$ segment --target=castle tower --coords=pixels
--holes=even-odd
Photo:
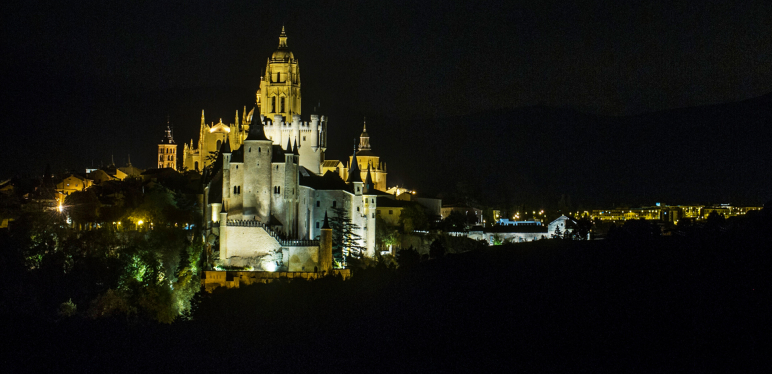
[[[298,60],[294,58],[294,54],[287,48],[287,37],[283,26],[279,39],[279,45],[277,49],[268,60],[265,71],[265,75],[261,78],[260,87],[256,95],[259,114],[266,118],[272,118],[276,115],[282,115],[287,122],[291,122],[294,115],[301,115],[301,100],[299,70]]]
[[[245,189],[243,193],[243,215],[245,219],[255,218],[266,224],[270,223],[271,210],[271,189],[272,185],[271,162],[271,153],[272,141],[266,138],[262,126],[250,126],[250,131],[241,148],[243,153],[244,168],[243,177],[243,185]]]
[[[319,270],[325,274],[332,270],[332,231],[328,221],[327,211],[325,211],[324,223],[321,229],[319,247]]]
[[[165,131],[165,135],[160,144],[158,144],[158,168],[171,168],[177,171],[176,152],[177,146],[174,142],[170,126],[167,119],[167,127]]]

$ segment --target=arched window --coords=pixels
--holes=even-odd
[[[276,111],[276,98],[275,96],[271,98],[272,106],[272,113],[275,113]]]
[[[258,153],[261,153],[261,147],[258,147]]]
[[[216,149],[219,151],[221,147],[221,141],[219,140],[217,140],[216,145]]]
[[[199,162],[196,161],[194,165],[196,171],[200,170],[199,169]]]
[[[281,112],[285,112],[285,97],[281,97],[281,103],[280,101],[281,105],[280,110]]]

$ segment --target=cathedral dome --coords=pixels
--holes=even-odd
[[[294,59],[293,53],[288,49],[287,44],[287,37],[283,26],[282,31],[279,37],[280,41],[278,49],[272,54],[271,59],[274,60],[283,60],[290,59],[290,60]]]
[[[290,60],[294,59],[294,57],[293,53],[286,48],[278,48],[272,55],[272,60],[283,60],[290,59]]]

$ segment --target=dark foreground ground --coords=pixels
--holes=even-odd
[[[425,262],[412,270],[372,269],[358,272],[351,281],[282,282],[203,294],[192,319],[167,325],[121,319],[86,320],[78,317],[52,322],[31,321],[19,316],[4,317],[2,364],[13,372],[66,371],[102,372],[123,371],[223,371],[320,372],[359,370],[405,372],[439,371],[466,372],[551,371],[590,372],[743,372],[763,370],[772,325],[769,293],[770,253],[769,240],[724,237],[717,239],[658,238],[647,241],[632,239],[591,242],[547,241],[496,247]]]

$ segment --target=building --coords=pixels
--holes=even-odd
[[[219,123],[210,125],[206,124],[204,109],[202,110],[198,144],[194,146],[192,138],[189,145],[186,143],[183,147],[183,151],[182,166],[183,170],[189,170],[198,172],[202,172],[206,167],[213,163],[217,153],[223,143],[227,141],[232,127],[223,124],[221,118]],[[238,119],[238,111],[235,118]]]
[[[167,122],[167,127],[165,131],[165,135],[160,144],[158,144],[158,169],[165,168],[171,168],[177,171],[177,163],[176,154],[177,146],[173,139],[171,130],[169,125]]]
[[[468,232],[467,236],[472,239],[479,240],[485,240],[491,245],[509,242],[514,243],[528,242],[551,238],[558,233],[572,232],[575,221],[564,215],[562,215],[545,226],[539,221],[508,221],[504,224],[489,227],[475,226]]]
[[[92,180],[80,175],[74,174],[69,174],[63,178],[60,182],[56,183],[55,188],[57,195],[57,200],[61,205],[67,196],[77,191],[84,191],[93,184]]]
[[[477,208],[471,207],[464,204],[448,204],[442,206],[441,211],[441,218],[446,219],[453,211],[458,212],[464,214],[467,218],[468,222],[472,222],[472,216],[475,224],[483,224],[482,210]]]
[[[183,148],[183,168],[200,172],[212,163],[223,143],[228,142],[232,150],[239,149],[248,136],[252,123],[262,125],[264,134],[273,144],[284,147],[287,143],[298,146],[300,165],[316,174],[322,174],[321,166],[327,146],[327,122],[326,117],[315,113],[311,115],[309,121],[301,121],[301,104],[299,64],[293,53],[288,49],[286,33],[283,28],[279,38],[279,46],[266,63],[265,75],[261,76],[257,93],[255,106],[248,114],[244,106],[241,121],[237,110],[234,123],[227,125],[220,120],[218,124],[207,125],[202,111],[198,144],[194,146],[193,140]]]
[[[217,238],[217,265],[223,267],[238,267],[264,271],[314,272],[329,268],[332,260],[324,256],[323,229],[326,217],[339,213],[347,215],[356,227],[354,232],[359,238],[357,244],[365,249],[361,255],[375,256],[375,227],[378,193],[376,179],[385,187],[385,164],[382,168],[378,157],[369,153],[369,137],[364,130],[349,160],[349,167],[338,166],[338,170],[325,169],[324,153],[326,149],[327,120],[324,116],[313,114],[308,122],[301,121],[300,80],[297,60],[287,46],[286,32],[282,29],[278,48],[268,60],[265,76],[261,77],[254,107],[239,120],[237,111],[235,123],[229,126],[221,122],[212,126],[205,125],[202,114],[201,132],[198,147],[186,146],[184,150],[185,168],[196,170],[212,167],[203,178],[208,181],[204,193],[207,230]],[[205,152],[217,157],[203,158]]]
[[[356,159],[359,164],[357,166],[360,173],[360,178],[364,180],[366,172],[369,170],[376,190],[387,191],[386,185],[387,181],[386,163],[380,161],[380,157],[373,153],[370,144],[370,137],[366,130],[366,120],[363,125],[363,131],[360,135],[360,139],[356,149]],[[325,160],[322,165],[322,174],[330,171],[338,173],[343,180],[348,179],[353,160],[353,156],[348,158],[348,165],[344,165],[344,163],[338,160]]]

